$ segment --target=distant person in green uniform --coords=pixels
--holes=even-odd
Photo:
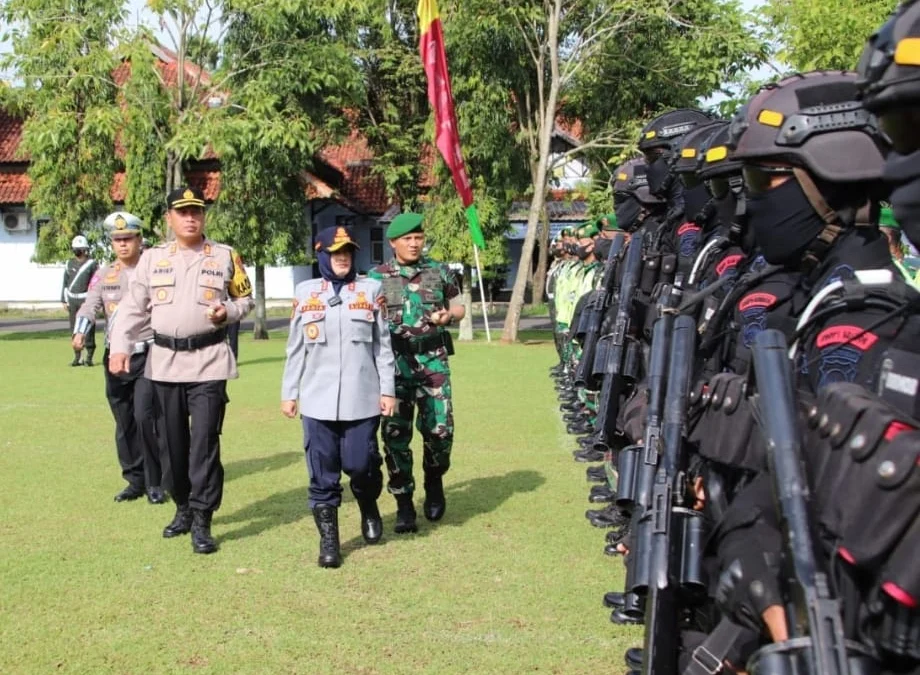
[[[914,285],[920,287],[920,269],[917,258],[905,258],[906,247],[902,239],[900,227],[894,216],[891,208],[881,208],[879,223],[880,230],[887,238],[893,262],[905,278]]]
[[[448,356],[454,352],[447,326],[463,318],[465,313],[454,274],[446,266],[423,255],[425,240],[422,214],[405,212],[393,219],[385,234],[395,254],[392,260],[371,270],[368,276],[381,282],[396,364],[395,392],[396,398],[395,415],[382,420],[381,429],[389,480],[387,489],[397,500],[396,533],[416,532],[417,528],[413,496],[415,488],[411,444],[413,420],[423,439],[424,515],[431,522],[443,518],[446,506],[442,477],[450,467],[454,429]]]

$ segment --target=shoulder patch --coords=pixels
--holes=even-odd
[[[233,275],[228,287],[228,293],[233,297],[249,297],[252,293],[252,287],[244,266],[241,256],[230,248],[232,257],[233,271]]]
[[[862,351],[866,351],[871,348],[878,340],[878,336],[871,332],[857,326],[847,325],[839,325],[827,328],[820,332],[816,339],[816,345],[820,350],[832,345],[851,344]]]

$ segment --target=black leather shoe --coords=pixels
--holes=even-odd
[[[643,663],[643,654],[644,652],[642,648],[634,647],[626,650],[624,657],[626,666],[632,670],[637,671],[641,670]]]
[[[610,489],[610,488],[607,484],[593,486],[589,494],[589,502],[594,503],[612,503],[616,498],[616,492]]]
[[[166,495],[162,488],[157,486],[147,488],[147,499],[150,504],[164,504],[167,500]]]
[[[446,499],[444,493],[442,475],[432,476],[426,476],[424,483],[425,489],[425,498],[423,504],[423,511],[426,519],[432,522],[438,522],[443,516],[446,509]]]
[[[319,554],[317,563],[320,568],[339,568],[342,562],[340,548],[340,543],[338,523],[338,507],[329,505],[316,505],[313,510],[314,520],[320,535]]]
[[[118,502],[133,501],[145,495],[144,488],[129,484],[120,492],[114,497],[114,501]]]
[[[606,483],[607,479],[604,467],[602,466],[591,466],[586,471],[586,481],[594,483]]]
[[[606,533],[605,538],[608,544],[616,545],[622,543],[626,539],[629,532],[628,525],[624,525],[622,528],[612,529]]]
[[[359,507],[361,518],[361,529],[362,535],[366,543],[371,544],[375,544],[379,542],[382,536],[383,528],[382,521],[377,504],[376,500],[364,500],[359,502]]]
[[[211,511],[196,509],[192,510],[193,518],[191,528],[191,539],[193,552],[197,554],[210,554],[217,551],[217,545],[211,535],[210,531],[212,515]]]
[[[585,516],[593,526],[600,528],[618,528],[623,526],[629,522],[629,519],[621,513],[612,505],[606,508],[598,510],[586,510]]]
[[[569,434],[578,435],[593,433],[593,426],[585,420],[581,420],[579,421],[573,422],[567,425],[566,429]]]
[[[616,544],[606,544],[603,551],[605,555],[613,557],[623,555],[623,554],[618,548]]]
[[[76,355],[70,365],[72,367],[78,367],[82,365],[82,363],[79,355]]]
[[[398,534],[418,532],[418,528],[416,522],[417,515],[413,502],[412,495],[406,494],[395,495],[397,503],[397,507],[396,522],[394,528],[394,532]]]
[[[576,439],[579,448],[593,448],[596,440],[595,436],[592,434],[588,435],[582,436]]]
[[[589,447],[587,447],[573,452],[573,457],[577,462],[588,463],[600,462],[604,461],[604,453]]]
[[[611,614],[610,619],[612,623],[619,625],[638,625],[643,623],[642,619],[625,613],[622,609],[615,609]]]
[[[164,538],[171,538],[186,534],[191,531],[192,519],[191,508],[187,505],[177,505],[177,509],[174,518],[164,529],[162,534]]]
[[[571,402],[565,402],[560,404],[559,408],[561,412],[566,413],[581,412],[584,408],[583,404],[576,400]]]
[[[624,594],[619,592],[609,592],[604,595],[603,604],[605,607],[613,609],[623,607],[625,603],[624,598]]]

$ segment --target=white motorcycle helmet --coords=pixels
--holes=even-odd
[[[85,236],[79,235],[74,237],[71,244],[71,248],[74,250],[89,250],[89,243]]]

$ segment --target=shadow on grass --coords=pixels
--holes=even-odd
[[[494,511],[514,494],[531,492],[542,486],[545,482],[544,475],[532,470],[517,470],[505,474],[475,478],[457,483],[450,483],[448,474],[445,480],[445,493],[447,508],[443,519],[437,523],[427,523],[422,512],[423,490],[418,490],[415,497],[416,507],[418,511],[419,532],[412,535],[396,535],[393,531],[396,516],[384,517],[384,537],[379,546],[396,541],[403,537],[419,537],[431,535],[440,527],[462,525],[471,518]],[[365,545],[360,535],[342,543],[343,555],[355,550]],[[378,501],[382,509],[386,507],[384,500],[393,498],[385,490]]]
[[[303,452],[290,451],[275,454],[270,456],[234,461],[224,465],[226,482],[252,474],[283,469],[299,461],[303,463]]]
[[[277,527],[292,524],[310,515],[307,505],[307,488],[303,486],[278,493],[259,501],[252,503],[229,515],[215,517],[214,523],[217,528],[215,534],[220,543],[247,538]],[[224,527],[242,522],[243,525],[227,532],[220,532]]]

